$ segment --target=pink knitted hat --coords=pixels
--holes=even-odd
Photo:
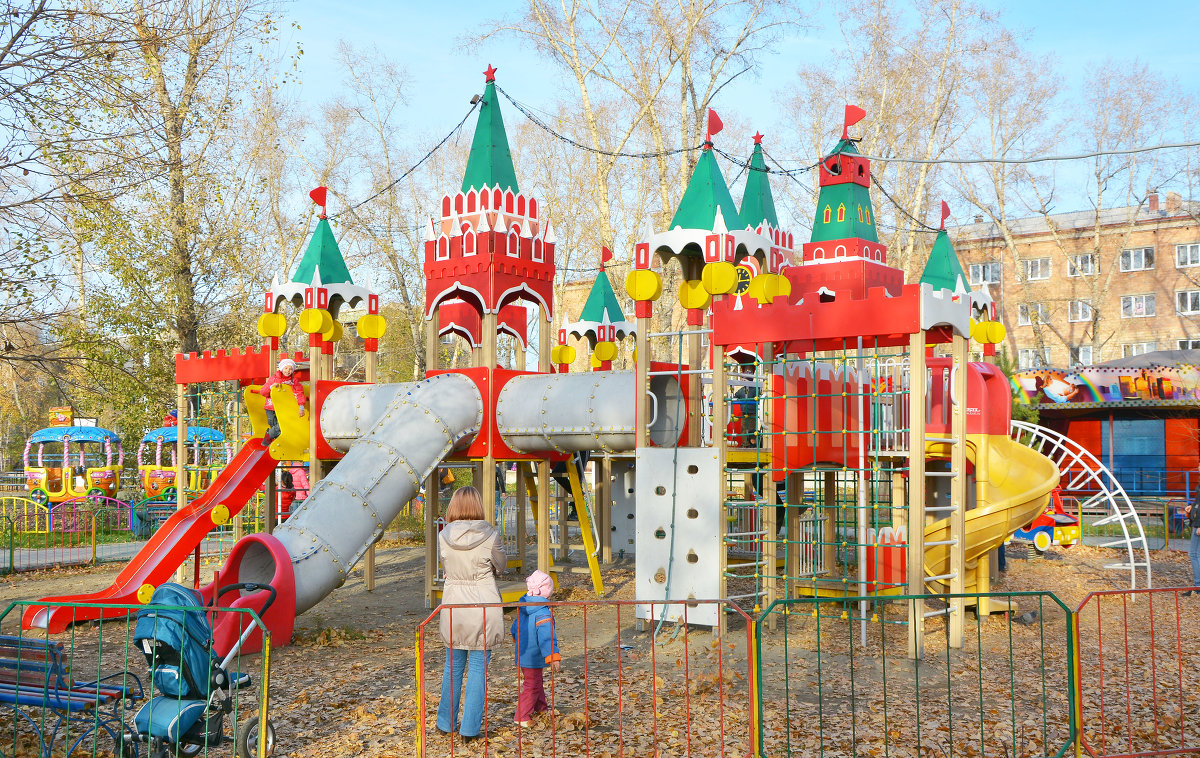
[[[554,587],[552,578],[546,573],[540,570],[536,570],[526,580],[528,594],[541,597],[548,598],[553,592]]]

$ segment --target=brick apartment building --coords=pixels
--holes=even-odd
[[[1177,193],[1168,193],[1162,203],[1154,193],[1142,205],[1030,217],[1008,222],[1007,234],[998,224],[981,221],[950,230],[959,257],[974,287],[987,286],[1008,329],[1007,348],[1021,368],[1085,366],[1156,350],[1200,348],[1200,203],[1183,202]]]

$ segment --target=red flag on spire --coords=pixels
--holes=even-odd
[[[950,210],[948,205],[946,201],[941,201],[941,218],[940,229],[944,230],[946,221],[950,215]]]
[[[856,124],[864,118],[866,114],[865,110],[855,105],[845,105],[844,126],[842,138],[847,140],[849,127]]]
[[[601,270],[604,271],[606,265],[609,261],[613,259],[614,255],[612,251],[606,246],[602,246],[602,251]]]
[[[715,111],[712,108],[708,109],[707,124],[707,141],[711,142],[712,137],[723,129],[723,122]]]
[[[309,195],[315,204],[319,205],[321,208],[320,218],[326,218],[326,206],[327,188],[324,186],[320,186],[311,191]]]

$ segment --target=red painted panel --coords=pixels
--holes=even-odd
[[[1070,419],[1064,434],[1069,437],[1101,460],[1106,460],[1106,453],[1102,447],[1102,424],[1108,420],[1078,418],[1080,419]]]

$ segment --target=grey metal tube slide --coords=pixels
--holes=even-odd
[[[292,560],[297,595],[296,614],[303,613],[344,582],[350,570],[410,499],[417,495],[423,481],[463,438],[476,434],[482,422],[482,401],[474,382],[462,375],[443,374],[415,383],[338,388],[329,395],[322,411],[322,432],[330,444],[347,454],[312,490],[309,496],[273,534],[285,547]]]
[[[609,371],[571,374],[543,374],[515,377],[501,389],[497,402],[496,416],[498,428],[506,444],[514,450],[528,453],[552,451],[571,453],[583,451],[623,452],[635,448],[636,401],[634,373]],[[681,414],[677,412],[680,384],[672,377],[655,377],[651,386],[652,400],[651,440],[660,445],[671,444],[681,429]]]

